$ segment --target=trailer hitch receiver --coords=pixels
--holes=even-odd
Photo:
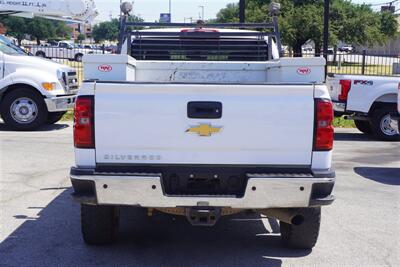
[[[221,208],[209,207],[193,207],[191,208],[187,208],[186,211],[186,216],[189,222],[194,226],[214,226],[218,220],[221,216]]]

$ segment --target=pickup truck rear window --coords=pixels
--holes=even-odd
[[[186,32],[180,33],[156,36],[133,36],[131,51],[131,55],[138,60],[165,60],[188,61],[268,61],[268,46],[267,41],[256,36],[247,36],[243,37],[237,36],[222,36],[217,32]]]

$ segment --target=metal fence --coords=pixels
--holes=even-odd
[[[360,53],[352,52],[351,53],[345,52],[338,52],[334,53],[332,50],[328,55],[328,73],[343,74],[358,74],[365,75],[388,76],[400,76],[400,55],[376,54],[368,53],[368,50],[364,50]],[[301,57],[316,57],[315,53],[307,51],[302,53]],[[295,55],[285,54],[285,56],[293,57]]]
[[[76,69],[79,83],[84,79],[83,70],[83,66],[82,59],[84,55],[89,54],[107,54],[116,53],[116,46],[94,45],[90,44],[78,46],[74,46],[65,44],[62,46],[57,47],[44,45],[38,46],[37,45],[25,46],[25,49],[33,55],[36,56],[49,59]]]
[[[360,53],[355,53],[339,52],[333,53],[333,50],[328,56],[328,73],[343,74],[358,74],[384,76],[400,76],[400,55],[384,55],[370,54],[365,50]],[[69,48],[42,46],[36,46],[26,47],[33,55],[48,58],[76,69],[79,82],[83,81],[83,70],[82,57],[86,54],[109,54],[116,53],[118,47],[114,46],[108,46],[84,45],[86,46]],[[283,55],[286,57],[314,57],[317,55],[312,51],[303,51],[302,55],[295,55],[287,53]],[[246,60],[245,58],[241,57],[240,60]]]

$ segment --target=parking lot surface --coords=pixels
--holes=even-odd
[[[335,193],[337,199],[333,205],[323,209],[322,223],[319,241],[314,251],[285,249],[280,243],[279,227],[276,221],[261,218],[253,214],[244,214],[223,218],[214,228],[194,228],[182,218],[159,214],[149,218],[141,211],[128,208],[122,210],[121,231],[119,241],[111,247],[89,247],[84,244],[80,236],[79,205],[72,201],[68,171],[73,162],[72,128],[70,123],[62,123],[34,132],[10,132],[0,122],[0,266],[223,266],[400,266],[400,144],[374,141],[354,130],[337,129],[334,162],[337,173],[337,182]]]

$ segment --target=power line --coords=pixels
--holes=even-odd
[[[392,1],[383,3],[375,4],[370,4],[370,6],[380,6],[387,5],[391,5],[399,1],[400,0],[394,0]]]

